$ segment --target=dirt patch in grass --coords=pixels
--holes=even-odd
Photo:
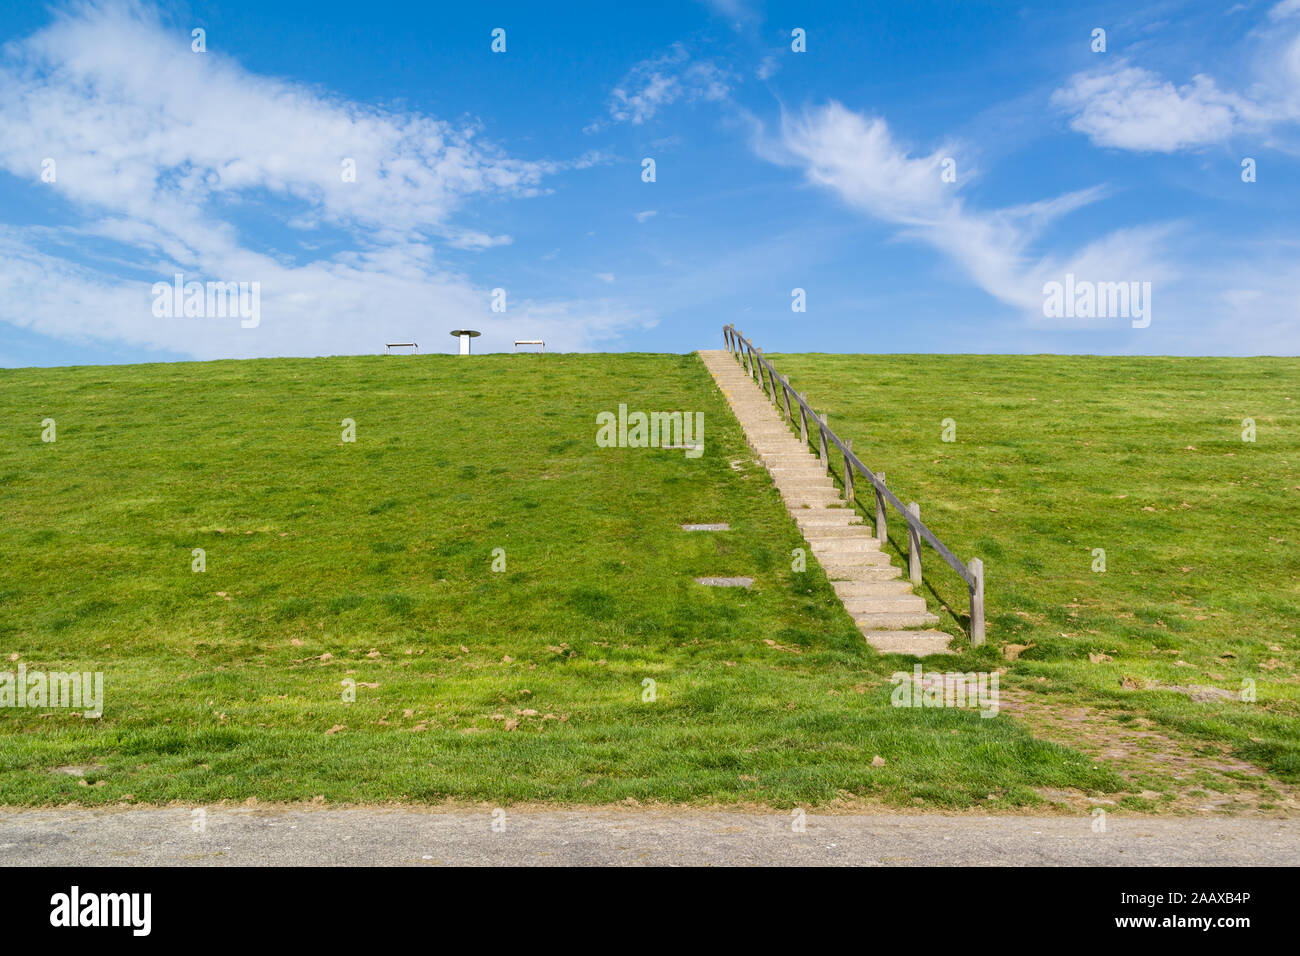
[[[1232,756],[1226,745],[1159,730],[1153,722],[1141,716],[1124,722],[1103,710],[1074,703],[1058,703],[1041,694],[1019,693],[1001,689],[998,708],[1039,738],[1070,746],[1108,767],[1129,784],[1129,792],[1093,797],[1079,790],[1035,789],[1045,800],[1086,813],[1095,808],[1133,810],[1146,813],[1222,814],[1285,817],[1300,814],[1300,788],[1276,780],[1261,768]]]

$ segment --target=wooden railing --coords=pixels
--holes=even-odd
[[[777,373],[770,360],[735,328],[732,323],[723,328],[727,348],[745,367],[751,378],[757,377],[764,392],[782,412],[782,402],[777,399],[779,385],[784,407],[784,418],[793,423],[796,407],[798,411],[801,441],[808,443],[810,417],[817,430],[817,446],[819,458],[829,473],[830,469],[830,446],[837,448],[844,457],[843,481],[847,502],[855,504],[855,471],[868,481],[873,488],[875,497],[875,533],[882,546],[887,542],[887,505],[892,505],[908,524],[908,563],[909,577],[913,585],[921,584],[920,540],[926,541],[967,584],[970,603],[970,635],[972,646],[980,646],[985,641],[984,575],[983,562],[977,557],[963,564],[921,520],[919,505],[913,502],[905,506],[886,486],[884,473],[872,473],[853,452],[851,440],[843,441],[829,428],[826,415],[818,415],[807,403],[806,394],[796,392],[787,378]]]

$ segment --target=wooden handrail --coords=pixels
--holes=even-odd
[[[776,390],[778,382],[782,389],[788,418],[792,418],[792,396],[800,411],[801,439],[807,445],[810,420],[816,426],[818,453],[826,468],[830,468],[829,443],[841,452],[844,462],[845,485],[851,505],[853,493],[853,471],[857,471],[873,486],[877,503],[876,536],[883,543],[886,539],[886,504],[892,505],[907,523],[909,544],[909,572],[913,583],[920,583],[919,541],[923,538],[967,584],[970,600],[971,634],[972,646],[984,644],[985,635],[983,563],[976,557],[967,564],[958,559],[920,519],[918,505],[907,506],[886,487],[883,473],[876,475],[852,451],[852,441],[842,441],[830,428],[824,415],[818,415],[806,401],[806,394],[796,392],[787,378],[778,374],[770,360],[735,328],[733,323],[723,328],[727,349],[746,365],[751,377],[757,367],[763,393],[768,394],[767,380],[771,382],[770,398],[780,411]]]

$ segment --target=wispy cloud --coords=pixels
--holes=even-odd
[[[565,162],[520,159],[483,140],[479,126],[350,102],[313,88],[256,75],[217,53],[192,53],[188,30],[172,28],[150,9],[130,2],[79,6],[39,32],[5,47],[0,63],[0,168],[43,191],[78,223],[61,229],[5,228],[0,234],[0,319],[58,337],[114,339],[201,356],[373,351],[384,335],[412,335],[435,319],[437,328],[474,324],[508,338],[512,327],[535,329],[571,347],[583,346],[625,324],[642,320],[608,303],[511,303],[505,315],[489,311],[489,291],[439,261],[436,248],[486,249],[510,242],[510,237],[462,227],[456,216],[471,200],[528,198],[545,192],[547,177],[602,161],[595,153]],[[204,278],[261,282],[263,324],[254,332],[202,320],[160,320],[151,315],[149,286],[177,271]],[[239,226],[251,213],[285,222],[294,236],[274,249],[260,245]],[[41,184],[42,162],[54,160],[55,181]],[[328,241],[328,259],[313,251],[318,239]]]
[[[802,166],[808,181],[831,191],[848,204],[873,218],[899,227],[899,235],[922,242],[939,251],[985,292],[1018,309],[1035,322],[1042,320],[1043,284],[1072,272],[1095,279],[1138,279],[1153,281],[1169,277],[1172,271],[1157,251],[1168,227],[1138,227],[1116,231],[1066,255],[1032,254],[1033,244],[1047,226],[1065,215],[1103,197],[1104,189],[1096,187],[1033,203],[989,211],[968,210],[956,183],[943,181],[944,159],[964,153],[957,143],[949,143],[926,155],[913,156],[895,141],[884,118],[865,116],[832,102],[825,107],[783,119],[780,143],[760,147],[769,158]]]
[[[614,121],[640,125],[655,116],[662,108],[678,102],[721,101],[728,95],[733,78],[729,72],[712,61],[693,59],[683,44],[675,43],[664,53],[636,64],[610,93],[608,108],[609,116]]]

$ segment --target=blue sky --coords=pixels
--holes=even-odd
[[[480,350],[510,349],[513,338],[543,338],[555,349],[677,351],[719,346],[721,324],[733,322],[768,350],[918,352],[1296,355],[1300,339],[1300,0],[1247,3],[981,4],[968,3],[788,4],[719,0],[634,6],[618,4],[276,4],[254,3],[0,5],[0,365],[14,366],[378,352],[386,341],[420,341],[423,351],[453,351],[452,328],[481,328]],[[228,316],[158,316],[154,285],[179,273],[188,281],[258,283],[260,312],[254,328]],[[1088,283],[1150,283],[1149,326],[1124,316],[1046,317],[1044,287],[1069,275]],[[792,311],[792,290],[804,289],[806,312]],[[495,28],[505,30],[505,53],[491,50]],[[492,311],[494,289],[505,290],[505,311]],[[1243,160],[1254,160],[1255,182],[1243,182]],[[204,30],[205,52],[193,51],[193,29]],[[643,181],[644,159],[655,160],[655,181]],[[806,50],[793,50],[793,30],[804,30]]]

